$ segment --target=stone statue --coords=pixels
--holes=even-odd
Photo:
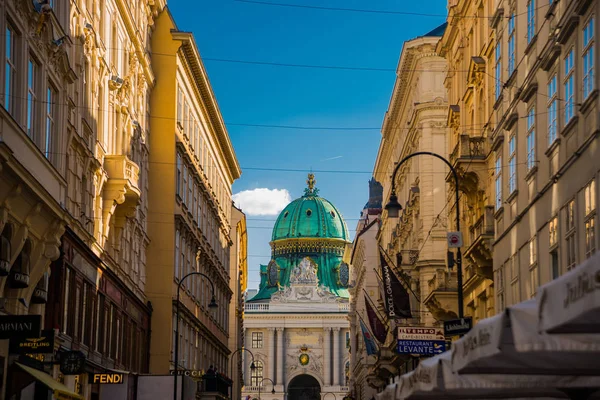
[[[308,284],[313,283],[317,283],[317,267],[311,261],[308,257],[305,257],[299,264],[294,267],[290,281],[291,283]]]

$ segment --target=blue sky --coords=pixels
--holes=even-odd
[[[292,199],[299,197],[305,187],[306,175],[313,168],[321,196],[331,201],[345,217],[352,238],[358,216],[368,197],[368,187],[381,136],[380,129],[396,76],[393,71],[317,69],[221,62],[209,58],[297,64],[395,69],[403,43],[444,23],[447,1],[410,2],[405,0],[272,0],[277,3],[437,14],[438,16],[412,16],[285,7],[246,3],[233,0],[170,0],[168,4],[180,30],[193,32],[242,169],[242,177],[233,186],[233,194],[248,191],[246,201],[264,200],[255,207],[246,205],[249,245],[249,288],[256,288],[259,281],[258,264],[268,264],[270,248],[268,243],[276,215],[251,215],[248,211],[274,213],[286,197],[276,197],[287,189]],[[287,126],[340,127],[340,128],[373,127],[369,130],[301,130],[233,125],[233,124],[287,125]],[[279,189],[266,200],[279,200],[269,204],[254,189]],[[332,173],[319,171],[360,171],[364,173]],[[302,172],[278,171],[277,169],[294,169]]]

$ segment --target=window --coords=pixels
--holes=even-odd
[[[586,99],[594,89],[594,18],[592,17],[584,27],[583,32],[583,49],[582,53],[583,63],[583,98]]]
[[[68,325],[69,319],[70,290],[71,286],[71,272],[69,268],[65,268],[64,283],[63,305],[62,332],[67,333],[68,332],[69,324]]]
[[[512,304],[516,304],[521,301],[520,300],[520,288],[518,279],[511,283],[511,288]]]
[[[180,230],[178,229],[176,230],[175,243],[175,268],[174,274],[175,278],[179,278],[180,274]]]
[[[552,145],[557,137],[557,105],[558,101],[557,92],[557,77],[555,73],[551,78],[548,83],[548,99],[549,99],[547,107],[548,115],[548,146]]]
[[[498,301],[498,310],[504,310],[505,306],[504,289],[504,277],[505,265],[503,265],[495,272],[496,278],[494,284],[496,288],[497,295]]]
[[[252,348],[262,348],[263,346],[263,333],[261,332],[252,332]]]
[[[182,160],[181,156],[178,152],[176,162],[177,166],[177,170],[176,175],[177,173],[176,180],[176,193],[180,198],[181,196],[181,191],[182,171]]]
[[[538,267],[536,263],[535,265],[531,266],[529,270],[530,279],[529,280],[529,297],[530,299],[535,297],[537,289],[539,286],[539,280]]]
[[[181,187],[182,193],[183,203],[187,205],[187,195],[188,189],[187,191],[188,179],[188,169],[186,165],[183,165],[183,182],[182,189]]]
[[[537,263],[537,241],[535,235],[529,242],[529,266],[533,265]]]
[[[251,372],[251,386],[258,386],[262,385],[263,375],[263,364],[260,360],[255,362],[255,367]]]
[[[9,22],[6,27],[5,38],[5,55],[6,59],[5,66],[4,97],[4,107],[10,114],[14,114],[14,102],[16,79],[16,56],[15,52],[16,48],[16,34],[15,30]]]
[[[511,76],[515,69],[515,42],[516,36],[515,17],[513,13],[509,18],[508,25],[508,36],[509,34],[508,43],[508,75]]]
[[[550,252],[551,264],[551,270],[552,278],[553,280],[559,277],[560,275],[559,258],[557,249],[554,249],[554,250]]]
[[[182,106],[183,100],[183,94],[181,88],[182,87],[178,87],[177,96],[177,124],[181,127],[183,127],[182,117],[183,113],[183,104]]]
[[[573,118],[574,114],[575,101],[574,98],[574,51],[572,48],[567,55],[565,59],[565,76],[564,80],[565,94],[565,126]]]
[[[595,180],[593,180],[584,188],[585,215],[584,219],[585,231],[585,238],[586,258],[590,257],[595,251],[596,246],[595,241],[595,217],[596,197]]]
[[[535,108],[530,108],[527,118],[527,167],[528,171],[534,168],[536,164],[535,159]]]
[[[558,233],[558,219],[559,218],[555,217],[549,221],[549,247],[553,247],[553,246],[557,245]]]
[[[565,209],[565,236],[567,259],[567,270],[569,270],[575,266],[576,262],[576,248],[575,225],[575,200],[571,200],[567,205]]]
[[[528,4],[527,5],[527,41],[528,45],[532,41],[535,34],[535,1],[533,0],[529,0]]]
[[[518,254],[515,253],[510,259],[510,264],[511,280],[513,281],[519,278],[519,269]]]
[[[502,92],[502,88],[503,84],[502,79],[502,67],[501,56],[502,54],[501,41],[500,37],[497,41],[495,51],[495,98],[498,99]]]
[[[37,86],[38,84],[37,79],[39,68],[38,63],[30,56],[28,63],[27,86],[28,91],[27,96],[26,130],[27,134],[30,138],[35,139],[35,129],[37,109]]]
[[[499,210],[502,206],[502,158],[499,154],[496,159],[495,166],[495,189],[496,195],[495,199],[496,206],[496,210]]]
[[[56,92],[50,83],[47,88],[46,103],[46,125],[45,129],[43,149],[45,153],[46,158],[52,161],[53,155],[53,151],[55,131],[55,121],[56,107],[55,103],[56,99]]]
[[[509,193],[512,194],[517,188],[517,168],[516,161],[517,163],[516,152],[516,136],[514,133],[509,140]]]

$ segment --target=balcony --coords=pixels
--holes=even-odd
[[[456,167],[460,167],[461,162],[462,163],[485,162],[488,152],[487,141],[485,137],[479,136],[473,137],[467,134],[461,134],[458,141],[453,150],[450,156],[450,162]]]
[[[139,167],[125,155],[107,155],[104,159],[104,168],[107,173],[110,182],[111,181],[122,183],[124,186],[125,190],[137,193],[138,197],[140,192],[139,185]]]
[[[456,318],[457,302],[457,285],[456,272],[448,272],[444,269],[438,269],[433,276],[428,282],[428,288],[429,292],[425,298],[424,303],[436,319],[440,320],[444,320]]]
[[[107,180],[104,185],[102,195],[103,199],[102,206],[103,207],[102,230],[104,241],[108,238],[111,219],[115,217],[114,222],[116,243],[119,243],[120,234],[127,218],[134,217],[141,194],[139,186],[139,167],[125,155],[107,155],[104,157],[103,168],[107,176]]]
[[[492,242],[494,238],[495,231],[494,224],[494,206],[489,205],[484,208],[483,213],[469,229],[469,234],[470,244],[468,248],[465,252],[465,257],[469,261],[474,264],[474,273],[485,277],[491,280],[493,275],[492,265],[493,261],[492,256]]]

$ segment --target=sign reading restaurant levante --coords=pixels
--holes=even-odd
[[[427,327],[411,327],[399,326],[397,331],[398,335],[398,353],[402,354],[433,355],[443,353],[446,349],[446,344],[443,330],[439,328]]]
[[[40,337],[41,327],[41,315],[5,315],[0,317],[0,339],[5,339],[25,337],[33,337],[35,338]]]

